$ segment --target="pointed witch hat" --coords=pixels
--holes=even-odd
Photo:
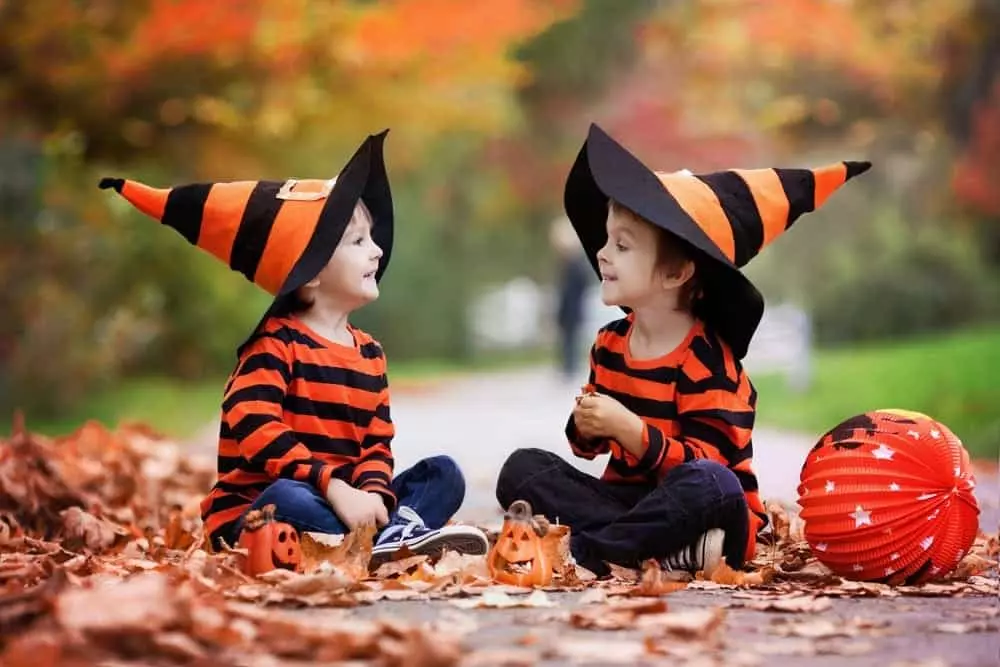
[[[700,175],[661,172],[651,170],[594,123],[568,177],[564,195],[564,207],[594,269],[599,273],[597,254],[607,241],[606,220],[610,198],[693,247],[702,294],[694,314],[716,329],[740,360],[744,357],[763,314],[764,298],[740,270],[761,250],[793,225],[802,214],[816,210],[846,181],[870,169],[870,162],[840,162],[817,169],[735,169]]]
[[[380,280],[389,262],[393,239],[393,206],[383,152],[386,131],[367,137],[338,175],[327,180],[243,181],[187,184],[170,188],[155,188],[135,181],[117,178],[103,178],[98,186],[103,189],[112,188],[142,212],[177,231],[189,242],[214,256],[276,298],[260,322],[277,310],[280,300],[304,285],[319,273],[328,262],[347,227],[359,199],[365,203],[373,219],[372,237],[383,252],[375,278]]]

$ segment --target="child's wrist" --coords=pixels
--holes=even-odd
[[[624,446],[628,445],[626,449],[633,450],[637,448],[641,448],[645,427],[644,423],[640,417],[631,411],[627,411],[622,415],[615,439]]]

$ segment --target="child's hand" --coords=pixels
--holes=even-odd
[[[615,399],[603,394],[591,393],[579,397],[573,412],[574,421],[580,434],[587,439],[600,438],[611,438],[620,441],[632,440],[633,431],[639,430],[641,441],[641,430],[643,426],[640,418]]]
[[[327,492],[327,499],[337,515],[349,530],[353,531],[366,524],[374,524],[380,527],[388,523],[388,514],[380,494],[358,490],[338,478],[330,481]]]

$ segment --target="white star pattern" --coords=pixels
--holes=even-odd
[[[887,577],[892,575],[894,571],[893,570],[893,569],[888,567],[886,568],[885,569],[885,576]]]
[[[864,525],[873,525],[870,511],[865,511],[861,505],[857,505],[855,511],[849,515],[855,520],[855,528],[859,528]]]
[[[881,460],[891,460],[894,454],[894,450],[888,447],[884,444],[880,444],[879,447],[871,452],[872,456],[876,459]]]
[[[900,491],[901,489],[900,485],[896,484],[898,483],[892,482],[894,483],[890,483],[889,488],[890,491]]]
[[[863,571],[864,567],[857,563],[852,566],[853,571],[858,572]]]
[[[927,518],[928,521],[933,520],[940,514],[940,508],[939,508],[929,515]]]
[[[961,468],[957,465],[954,469],[954,475],[956,478],[961,476]]]
[[[926,551],[933,545],[934,540],[934,536],[929,536],[920,542],[920,546]]]
[[[914,430],[910,430],[906,433],[914,439],[917,440],[920,438],[920,433]]]
[[[890,560],[893,561],[897,560],[899,557],[899,553],[894,553],[890,555]]]
[[[825,552],[828,548],[828,544],[826,543],[818,543],[815,548],[819,551]]]
[[[934,439],[938,439],[941,435],[940,431],[936,429],[932,429],[929,433]]]
[[[835,489],[836,488],[835,483],[831,480],[827,480],[825,485],[825,489],[826,493],[832,493]]]
[[[938,494],[934,493],[925,493],[917,497],[917,500],[926,500],[934,498]]]

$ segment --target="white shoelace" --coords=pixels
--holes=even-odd
[[[404,505],[399,507],[397,514],[399,518],[407,520],[405,524],[392,526],[384,532],[381,541],[385,541],[389,539],[398,539],[403,540],[409,538],[415,530],[422,530],[426,529],[424,521],[413,509]]]

